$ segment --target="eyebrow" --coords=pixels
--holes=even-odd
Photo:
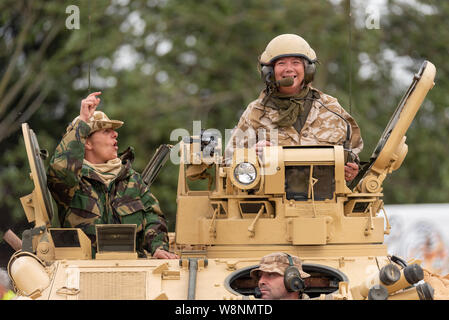
[[[285,62],[286,60],[285,58],[281,58],[279,59],[274,63],[276,64],[281,62]],[[300,57],[291,57],[293,61],[302,61]]]

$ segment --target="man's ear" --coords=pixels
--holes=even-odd
[[[89,137],[86,139],[85,146],[85,150],[90,151],[93,149],[93,146],[91,141]]]

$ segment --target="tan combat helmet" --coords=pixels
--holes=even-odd
[[[317,57],[315,52],[303,38],[294,34],[282,34],[272,39],[268,44],[265,50],[259,58],[259,61],[261,68],[272,65],[274,61],[282,57],[295,56],[303,58],[305,70],[304,80],[306,84],[312,82],[316,69]]]

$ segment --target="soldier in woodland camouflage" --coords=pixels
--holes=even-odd
[[[315,53],[304,39],[294,34],[283,34],[275,38],[269,43],[259,59],[262,77],[267,85],[266,89],[262,91],[258,99],[250,103],[244,112],[234,130],[225,152],[225,158],[230,159],[236,147],[255,148],[259,155],[264,146],[275,145],[313,145],[320,144],[343,145],[352,153],[353,161],[349,161],[345,167],[345,179],[350,182],[358,173],[358,155],[363,147],[360,129],[354,119],[341,107],[336,98],[326,94],[311,86],[317,61]]]
[[[68,127],[51,160],[48,172],[48,186],[58,206],[59,219],[62,227],[72,227],[81,228],[92,241],[93,249],[96,245],[95,232],[95,224],[137,224],[136,246],[140,257],[145,255],[144,249],[156,258],[174,259],[178,256],[169,252],[169,245],[165,218],[159,207],[158,201],[150,192],[148,188],[143,182],[139,173],[132,169],[131,164],[134,157],[132,148],[128,148],[122,155],[118,155],[117,136],[116,129],[123,125],[123,121],[111,120],[102,112],[95,110],[101,100],[97,97],[101,92],[96,92],[89,95],[86,99],[82,100],[80,114]]]

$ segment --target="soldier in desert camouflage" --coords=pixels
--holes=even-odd
[[[310,277],[310,275],[302,270],[302,262],[298,257],[281,252],[276,252],[267,255],[262,258],[258,267],[250,271],[250,276],[257,280],[258,287],[260,292],[259,296],[263,299],[278,300],[305,299],[309,299],[308,295],[304,293],[305,285],[304,279]]]
[[[225,152],[225,158],[232,159],[232,155],[236,147],[250,148],[255,147],[259,155],[264,146],[277,145],[318,145],[322,144],[343,145],[350,155],[350,159],[345,166],[345,178],[348,182],[355,178],[359,170],[359,154],[363,147],[360,129],[354,119],[341,107],[336,98],[326,94],[311,86],[316,69],[317,58],[315,52],[302,37],[292,34],[282,34],[270,41],[265,50],[259,58],[259,62],[262,77],[266,84],[266,88],[261,93],[257,100],[250,103],[242,115],[232,135]]]
[[[123,121],[111,120],[103,112],[95,110],[101,100],[97,97],[102,92],[94,92],[81,102],[80,115],[74,119],[68,127],[51,160],[48,172],[48,186],[58,206],[58,215],[62,227],[72,227],[81,228],[92,241],[93,253],[96,245],[95,224],[137,224],[137,233],[136,246],[140,257],[145,255],[144,249],[156,258],[169,259],[179,258],[178,256],[168,251],[169,247],[165,217],[161,211],[157,200],[142,181],[140,174],[132,169],[131,164],[134,157],[132,148],[128,148],[123,154],[119,155],[117,141],[118,134],[115,130],[123,125]]]

